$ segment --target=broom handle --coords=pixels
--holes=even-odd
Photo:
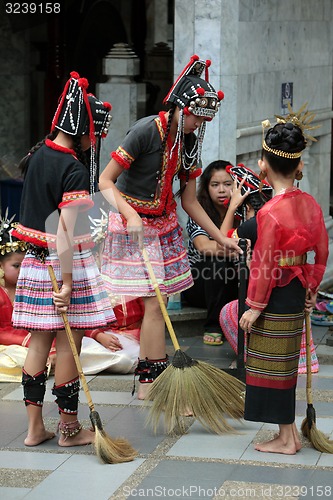
[[[306,338],[306,367],[307,375],[306,386],[307,404],[311,404],[311,406],[313,402],[312,399],[312,382],[311,359],[311,352],[310,348],[311,336],[311,330],[310,313],[306,312],[305,313]]]
[[[88,405],[91,411],[94,411],[94,406],[86,380],[84,375],[76,346],[66,313],[62,312],[61,314],[67,336],[72,352],[76,365],[81,382],[86,396]],[[59,293],[59,289],[55,274],[52,266],[48,264],[48,269],[50,277],[52,282],[53,290],[57,293]]]
[[[171,322],[160,290],[151,264],[149,259],[148,254],[145,248],[143,248],[142,251],[143,258],[147,268],[148,272],[150,278],[158,300],[163,317],[165,322],[173,344],[175,351],[180,350],[180,346],[177,339],[176,335]]]

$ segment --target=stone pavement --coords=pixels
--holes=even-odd
[[[59,447],[54,439],[37,447],[27,448],[23,443],[27,428],[25,409],[22,399],[22,389],[18,383],[0,383],[0,413],[1,421],[0,444],[0,499],[5,500],[13,499],[42,500],[93,500],[151,498],[204,499],[242,499],[255,498],[267,500],[333,498],[333,455],[323,454],[317,451],[303,438],[303,449],[294,456],[261,453],[253,449],[253,442],[271,437],[276,430],[276,426],[242,421],[233,423],[238,433],[219,436],[211,434],[192,418],[188,419],[189,428],[187,435],[172,437],[165,435],[162,423],[155,435],[146,424],[146,409],[131,394],[133,376],[100,375],[87,377],[93,401],[102,419],[105,431],[113,437],[124,436],[140,453],[132,463],[112,465],[100,464],[91,446],[64,449]],[[313,334],[320,362],[320,372],[312,376],[314,405],[317,417],[317,427],[333,439],[333,347],[327,346],[326,341],[332,334],[327,327],[313,325]],[[199,330],[192,325],[192,336],[179,338],[181,346],[192,358],[204,360],[226,369],[233,358],[232,351],[227,343],[217,347],[203,345]],[[57,412],[50,389],[53,383],[52,377],[48,382],[44,411],[47,427],[55,431],[58,419]],[[306,414],[306,376],[300,374],[297,391],[296,423],[299,427]],[[80,419],[84,425],[89,425],[89,410],[82,390],[80,409]],[[167,349],[171,355],[173,351],[170,341]]]

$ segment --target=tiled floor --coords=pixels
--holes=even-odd
[[[237,432],[220,436],[207,432],[193,417],[188,419],[189,428],[187,434],[182,436],[165,436],[162,421],[155,435],[146,423],[147,410],[131,393],[134,375],[122,376],[100,375],[87,377],[93,402],[102,419],[104,430],[113,437],[125,436],[140,454],[132,463],[110,465],[100,464],[91,446],[71,448],[60,448],[54,439],[34,448],[26,448],[23,443],[26,432],[26,416],[22,398],[22,390],[19,384],[0,384],[1,407],[0,460],[0,499],[57,500],[106,500],[110,498],[164,498],[195,499],[210,498],[214,499],[227,498],[296,499],[333,498],[333,455],[318,453],[303,437],[303,449],[294,456],[261,453],[253,449],[253,442],[273,435],[277,426],[241,421],[232,423]],[[333,437],[333,364],[321,364],[319,373],[313,376],[312,384],[318,429]],[[182,348],[193,358],[207,361],[221,368],[227,368],[234,356],[227,343],[220,347],[203,346],[199,332],[197,336],[179,339]],[[49,429],[56,429],[58,417],[50,390],[53,383],[52,377],[48,382],[44,408],[45,419]],[[298,382],[297,395],[296,422],[299,427],[306,414],[306,376],[301,375]],[[89,426],[89,410],[82,390],[80,409],[80,421]],[[315,343],[325,345],[326,327],[314,327],[313,332]],[[328,348],[326,354],[331,352],[333,360],[333,348]],[[167,350],[172,354],[171,342]]]

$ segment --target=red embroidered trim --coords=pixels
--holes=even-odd
[[[189,179],[194,179],[200,176],[202,172],[202,170],[203,169],[199,168],[189,174]],[[186,175],[184,174],[179,174],[179,179],[185,180],[186,179]]]
[[[20,240],[22,240],[37,246],[44,248],[48,248],[52,249],[56,248],[56,236],[51,234],[27,228],[19,224],[13,231],[13,235]],[[89,234],[79,236],[75,236],[74,241],[74,250],[83,249],[81,250],[92,248],[94,247],[94,243],[91,239],[91,235]]]
[[[84,191],[77,191],[67,192],[63,194],[62,201],[58,206],[59,209],[66,207],[78,206],[78,205],[83,207],[82,210],[86,210],[94,206],[94,203],[87,191],[83,190]]]
[[[120,148],[117,149],[117,150],[111,153],[111,157],[125,169],[129,169],[130,167],[130,162],[126,160],[124,156],[120,154],[119,153]]]
[[[49,139],[46,139],[45,141],[45,145],[50,148],[57,151],[73,155],[76,159],[77,159],[75,151],[72,149],[67,148],[55,143]]]

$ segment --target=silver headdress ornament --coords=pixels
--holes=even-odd
[[[90,216],[88,216],[91,223],[90,227],[91,231],[92,241],[93,239],[94,243],[98,245],[100,243],[105,239],[107,230],[108,222],[108,214],[101,208],[100,207],[101,217],[102,218],[93,218]]]
[[[16,227],[17,223],[13,222],[16,215],[14,214],[9,220],[8,215],[8,207],[3,218],[0,213],[0,255],[6,255],[6,254],[18,251],[23,252],[27,251],[27,246],[26,242],[18,240],[12,237],[11,231]]]

